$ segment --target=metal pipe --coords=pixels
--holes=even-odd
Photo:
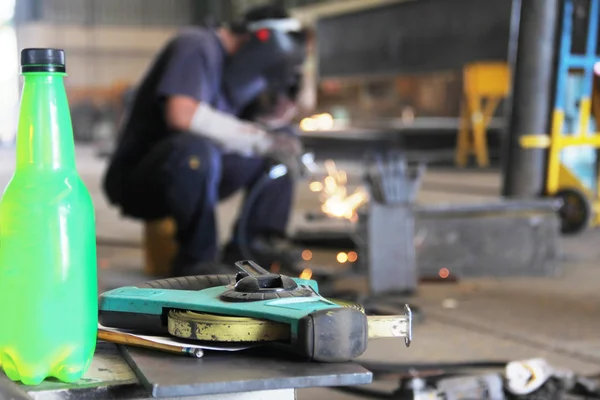
[[[502,195],[509,197],[536,197],[542,195],[545,190],[546,160],[546,149],[523,149],[518,142],[521,136],[535,134],[548,134],[551,128],[550,121],[554,90],[559,23],[561,0],[527,0],[521,2],[519,35],[516,61],[512,69],[514,74],[512,100],[507,138],[508,142],[504,163]]]

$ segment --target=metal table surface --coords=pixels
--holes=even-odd
[[[293,399],[296,390],[300,388],[362,385],[372,382],[372,373],[355,363],[312,363],[295,360],[271,350],[263,351],[259,349],[228,353],[206,352],[203,358],[199,359],[103,342],[99,342],[91,367],[80,381],[74,384],[67,384],[49,379],[37,386],[26,386],[9,381],[0,371],[0,400],[15,400],[36,399],[45,400],[80,399],[84,400],[169,398],[200,399],[244,399]]]

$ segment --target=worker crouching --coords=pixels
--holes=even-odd
[[[269,181],[250,205],[244,235],[258,261],[264,265],[288,260],[289,252],[275,250],[285,237],[293,196],[293,181],[299,170],[301,150],[300,142],[289,126],[295,114],[295,99],[301,85],[300,68],[304,58],[304,36],[300,24],[276,6],[263,6],[249,11],[242,22],[213,29],[195,28],[184,30],[167,43],[155,59],[137,89],[104,180],[104,190],[110,202],[119,208],[125,216],[145,221],[171,218],[175,221],[178,250],[170,276],[182,276],[217,272],[206,267],[218,259],[219,252],[216,213],[218,203],[240,190],[251,191],[274,162],[287,166],[288,175]],[[232,238],[225,248],[225,261],[229,262],[243,256],[240,246],[239,230],[235,230]]]

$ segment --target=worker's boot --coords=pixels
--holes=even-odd
[[[247,251],[243,251],[239,244],[231,242],[225,246],[222,252],[221,263],[233,265],[238,261],[250,259],[268,270],[285,274],[296,274],[301,269],[302,259],[301,255],[302,251],[298,249],[288,240],[284,238],[271,236],[272,237],[259,237],[255,238],[248,243]]]

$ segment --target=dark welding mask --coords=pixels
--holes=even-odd
[[[300,21],[291,18],[269,19],[249,23],[245,26],[250,36],[249,41],[236,53],[231,57],[225,69],[223,79],[224,87],[231,104],[236,110],[240,111],[254,100],[262,93],[266,91],[274,93],[288,93],[298,87],[301,76],[301,68],[306,56],[305,49],[306,39]]]

